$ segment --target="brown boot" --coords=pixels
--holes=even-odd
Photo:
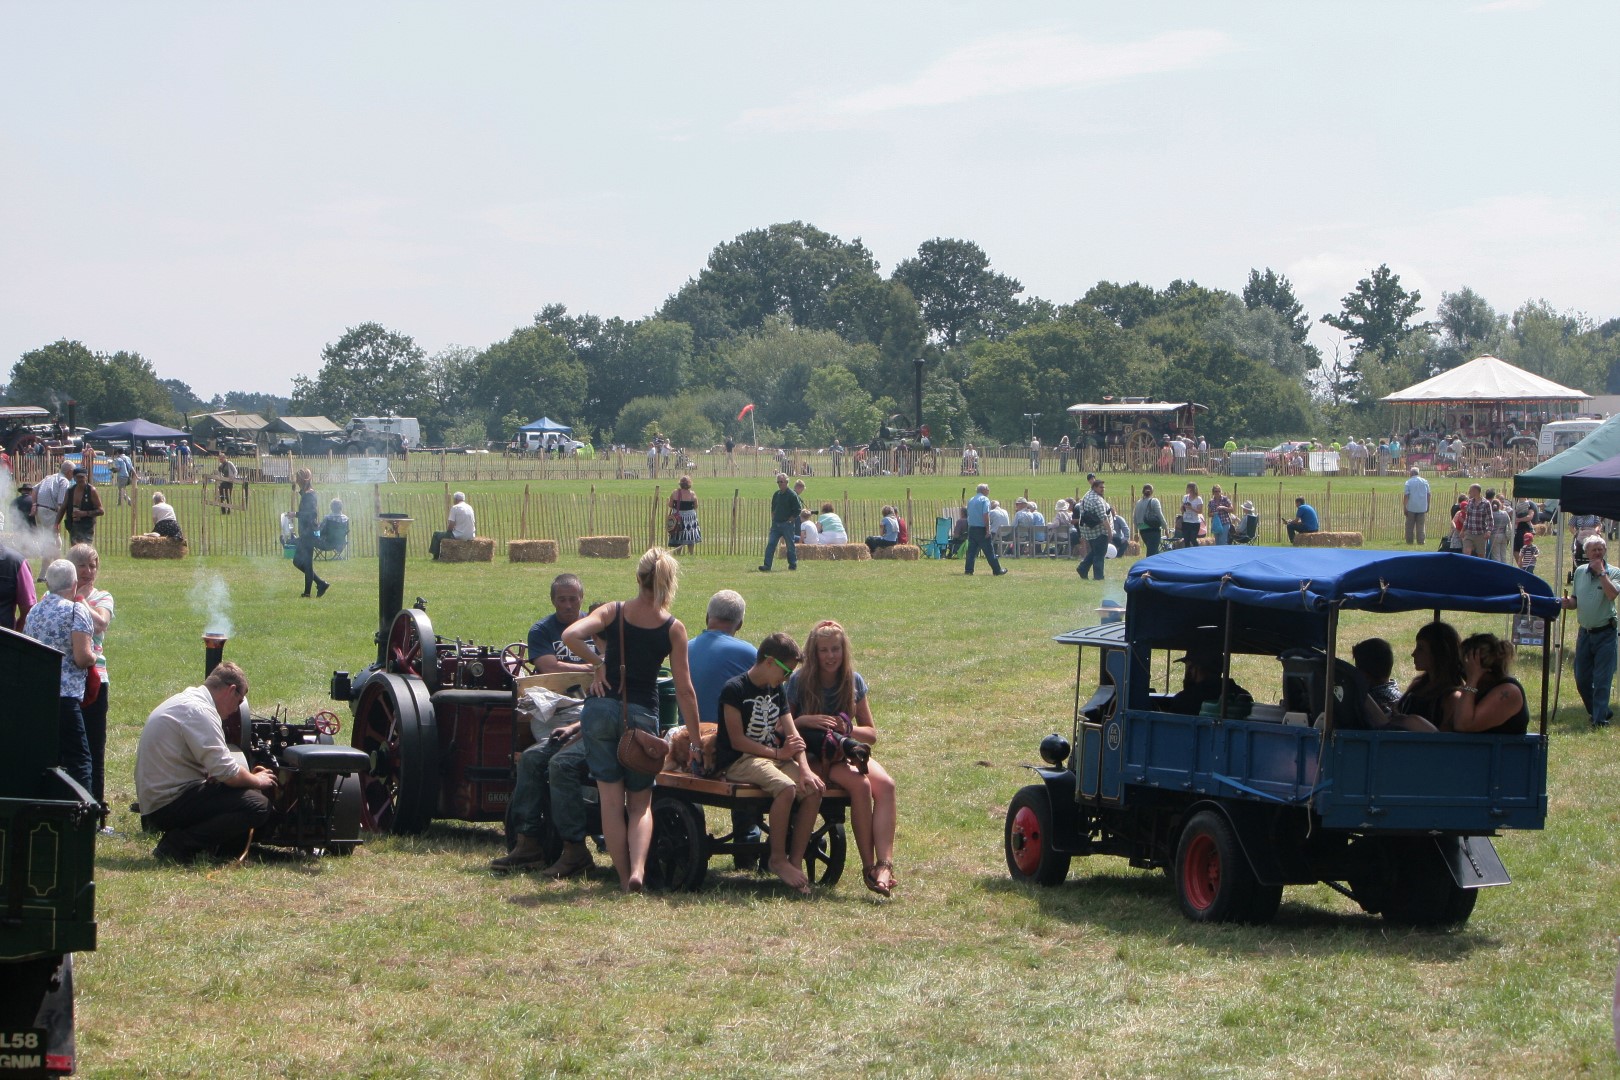
[[[519,833],[517,843],[511,852],[504,856],[491,860],[490,869],[497,872],[505,872],[530,868],[539,865],[545,861],[546,856],[540,839]]]
[[[561,880],[589,870],[594,866],[594,860],[583,842],[565,841],[562,853],[556,862],[545,868],[542,872],[543,876]]]

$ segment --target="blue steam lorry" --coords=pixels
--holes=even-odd
[[[1546,581],[1508,565],[1457,554],[1216,546],[1177,550],[1137,561],[1126,578],[1124,618],[1057,637],[1078,650],[1072,738],[1049,734],[1043,741],[1036,782],[1016,792],[1003,828],[1006,863],[1014,880],[1061,885],[1075,856],[1118,855],[1135,867],[1168,871],[1184,915],[1195,921],[1267,922],[1277,911],[1284,886],[1323,882],[1393,923],[1424,926],[1460,925],[1472,912],[1480,888],[1510,881],[1490,839],[1505,829],[1542,829],[1546,814],[1548,650],[1543,649],[1539,723],[1514,734],[1379,729],[1369,722],[1366,679],[1340,656],[1337,640],[1341,613],[1462,612],[1553,620],[1560,605]],[[1256,703],[1230,679],[1233,656],[1273,657],[1283,690],[1278,704]],[[1177,676],[1176,657],[1208,665],[1217,690],[1191,712],[1166,689]]]

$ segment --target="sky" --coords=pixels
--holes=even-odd
[[[550,303],[607,317],[644,318],[699,271],[715,245],[776,222],[800,220],[868,246],[886,273],[932,237],[972,239],[1031,295],[1069,303],[1101,279],[1163,286],[1178,278],[1239,292],[1251,267],[1286,273],[1313,318],[1335,311],[1359,279],[1386,262],[1432,313],[1442,293],[1471,286],[1501,312],[1537,298],[1601,321],[1620,314],[1620,67],[1613,58],[1620,8],[1610,0],[1102,3],[405,3],[0,2],[0,381],[21,354],[64,337],[104,352],[133,350],[205,396],[232,390],[290,393],[292,376],[318,372],[323,347],[367,320],[409,334],[428,352],[500,341]],[[1319,325],[1312,339],[1331,353],[1337,333]]]

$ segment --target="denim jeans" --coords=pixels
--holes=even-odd
[[[987,526],[970,526],[968,531],[965,566],[965,574],[973,574],[978,553],[982,551],[993,572],[999,573],[1001,569],[1000,564],[992,549],[988,536]]]
[[[772,524],[765,552],[763,565],[767,571],[773,566],[778,538],[786,540],[786,554],[789,567],[796,568],[797,561],[796,546],[798,535],[798,522],[783,522]]]
[[[511,798],[511,816],[513,832],[535,838],[543,835],[547,813],[559,838],[568,841],[584,841],[587,829],[587,813],[583,799],[583,780],[586,773],[585,748],[583,741],[578,739],[561,750],[551,750],[545,741],[529,747],[519,756],[516,782]]]
[[[1617,638],[1615,626],[1611,625],[1593,630],[1582,629],[1578,632],[1574,662],[1574,673],[1577,690],[1594,724],[1606,724],[1611,720],[1610,696],[1616,668],[1617,650]]]
[[[658,718],[655,712],[634,702],[623,708],[618,698],[591,697],[587,699],[581,710],[582,736],[581,740],[591,776],[599,782],[623,783],[627,791],[641,791],[652,787],[655,778],[653,774],[644,774],[626,769],[618,760],[617,746],[624,729],[620,708],[626,709],[630,724],[652,733],[658,732]]]
[[[1084,579],[1089,566],[1093,571],[1093,575],[1096,580],[1102,580],[1104,576],[1104,568],[1109,540],[1105,535],[1091,540],[1082,540],[1087,546],[1087,553],[1077,566],[1077,573]]]

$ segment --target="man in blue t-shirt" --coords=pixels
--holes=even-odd
[[[988,516],[990,508],[989,485],[980,483],[977,487],[977,494],[967,503],[967,543],[964,573],[971,576],[974,572],[977,555],[982,551],[994,574],[999,575],[1006,573],[993,551],[988,534]]]
[[[591,672],[594,666],[572,653],[562,642],[562,632],[580,617],[584,595],[582,581],[575,575],[566,573],[555,577],[550,588],[550,598],[555,610],[552,614],[534,623],[529,630],[527,641],[529,657],[537,673],[546,674],[560,672]]]
[[[719,692],[729,680],[749,670],[756,663],[756,648],[735,636],[742,627],[747,604],[740,594],[728,589],[719,591],[712,596],[707,607],[705,631],[690,641],[688,647],[688,661],[691,680],[698,700],[699,718],[688,718],[687,727],[692,736],[694,772],[705,763],[700,762],[699,723],[719,723]]]
[[[1316,511],[1305,501],[1304,497],[1300,496],[1295,498],[1296,508],[1296,515],[1291,521],[1284,518],[1290,542],[1295,544],[1298,536],[1307,533],[1313,533],[1319,531],[1319,519]]]

